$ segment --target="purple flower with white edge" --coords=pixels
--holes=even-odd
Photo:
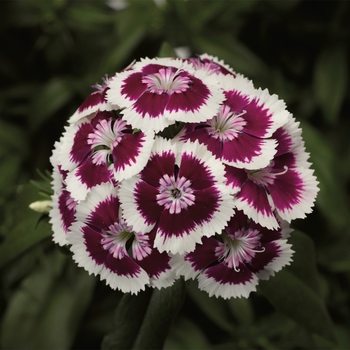
[[[70,231],[71,226],[75,220],[75,215],[77,202],[72,198],[70,194],[66,189],[65,181],[67,176],[67,171],[64,171],[58,163],[58,153],[61,146],[61,142],[56,142],[54,150],[50,160],[53,167],[52,178],[53,178],[52,182],[53,194],[51,197],[51,209],[49,213],[50,220],[49,221],[52,226],[54,242],[62,246],[67,245],[67,235]]]
[[[72,125],[66,129],[65,145],[60,155],[63,167],[71,172],[67,175],[67,188],[76,200],[83,200],[88,192],[95,186],[108,182],[119,181],[137,174],[147,162],[154,140],[153,134],[132,129],[120,116],[115,116],[114,112],[98,112],[94,118],[90,121],[85,121],[76,125]]]
[[[146,285],[159,288],[168,287],[175,281],[176,276],[171,267],[171,257],[165,252],[161,253],[153,247],[155,232],[142,233],[134,229],[132,225],[127,224],[123,217],[118,196],[118,189],[111,184],[103,184],[92,189],[85,200],[78,204],[76,213],[77,221],[73,225],[68,237],[74,259],[77,263],[91,274],[100,275],[101,280],[105,280],[108,285],[125,293],[137,294],[140,290],[144,290]]]
[[[205,70],[210,74],[221,74],[225,75],[229,74],[235,76],[236,74],[233,70],[229,65],[225,64],[223,60],[219,60],[217,57],[206,54],[201,54],[203,55],[198,55],[197,57],[189,58],[187,62],[191,63],[196,70],[199,69]]]
[[[117,106],[112,106],[106,99],[106,94],[108,89],[108,85],[109,79],[107,75],[104,77],[102,85],[95,83],[97,84],[91,86],[97,90],[90,94],[71,117],[69,120],[69,123],[77,123],[80,119],[93,116],[95,114],[99,111],[110,111],[114,109],[118,109]]]
[[[106,99],[113,105],[118,105],[122,109],[123,117],[129,124],[136,128],[158,132],[178,121],[185,122],[200,122],[206,120],[208,115],[215,115],[224,97],[217,80],[212,78],[203,70],[195,70],[192,65],[180,59],[158,58],[154,59],[145,59],[135,63],[132,70],[120,72],[110,80]]]
[[[178,274],[184,275],[185,279],[197,278],[199,288],[207,292],[211,296],[221,297],[225,299],[233,297],[248,297],[250,293],[256,290],[259,279],[266,280],[292,261],[292,254],[291,245],[286,242],[291,231],[289,226],[282,225],[283,227],[276,230],[270,230],[252,221],[240,211],[238,211],[221,234],[211,237],[204,237],[201,244],[197,244],[194,251],[186,254],[182,257],[178,256],[175,266]]]
[[[216,115],[204,122],[186,126],[180,140],[197,140],[201,143],[205,144],[212,153],[224,163],[238,168],[255,169],[267,166],[276,152],[276,140],[272,138],[274,132],[288,121],[289,113],[285,108],[284,102],[278,99],[276,95],[271,95],[266,91],[256,90],[251,81],[240,75],[233,76],[229,75],[221,78],[221,84],[226,98]]]
[[[279,224],[276,218],[276,213],[284,220],[291,222],[291,220],[299,218],[304,218],[306,214],[311,213],[318,190],[318,183],[310,168],[310,164],[307,160],[309,155],[305,152],[304,144],[301,138],[301,132],[293,117],[289,122],[275,132],[273,137],[277,139],[278,144],[276,156],[271,160],[269,165],[261,169],[252,170],[240,169],[230,166],[226,166],[226,172],[227,182],[235,190],[242,188],[235,196],[235,206],[261,225],[271,229],[279,228]]]
[[[157,230],[154,245],[159,251],[164,251],[183,254],[194,249],[196,243],[200,243],[202,236],[211,236],[223,229],[233,213],[233,199],[231,189],[225,185],[224,168],[223,164],[212,155],[205,146],[195,142],[190,142],[174,144],[170,141],[157,137],[148,163],[138,175],[123,181],[120,185],[120,200],[126,222],[133,225],[136,230],[142,232],[148,232],[156,226]]]

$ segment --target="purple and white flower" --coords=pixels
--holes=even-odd
[[[135,63],[132,70],[120,72],[110,80],[107,100],[113,105],[117,105],[122,109],[123,117],[133,128],[138,128],[142,130],[152,130],[157,133],[177,121],[186,122],[198,122],[206,120],[208,115],[215,115],[224,96],[216,80],[209,78],[205,70],[194,70],[190,64],[180,59],[145,59],[140,62]]]
[[[143,59],[131,65],[111,78],[106,78],[82,104],[71,118],[50,159],[53,167],[52,196],[50,219],[54,233],[53,240],[61,245],[70,244],[75,262],[90,273],[98,276],[114,289],[135,294],[149,286],[160,288],[171,286],[177,277],[198,279],[199,288],[216,297],[247,297],[255,290],[260,279],[267,279],[291,261],[293,252],[287,241],[292,220],[303,217],[312,211],[318,190],[318,183],[311,168],[299,125],[287,110],[283,101],[266,90],[256,89],[252,82],[215,57],[203,54],[194,58],[185,59],[167,58]]]
[[[224,168],[223,164],[212,155],[205,147],[197,142],[189,142],[177,145],[161,138],[157,138],[154,145],[149,161],[139,175],[121,182],[120,199],[127,224],[133,224],[137,231],[146,232],[157,226],[157,231],[154,245],[160,251],[183,254],[194,249],[196,243],[200,243],[202,236],[209,237],[222,230],[233,213],[233,201],[231,189],[225,185]]]
[[[267,91],[255,90],[252,82],[240,75],[235,76],[229,75],[221,78],[221,83],[225,96],[225,100],[218,111],[216,115],[204,122],[195,124],[189,124],[180,138],[183,140],[197,140],[206,145],[213,154],[224,163],[230,165],[240,168],[252,169],[261,168],[268,165],[276,152],[276,140],[272,138],[274,131],[288,121],[289,114],[286,110],[283,101],[279,100],[276,95],[269,95]]]
[[[76,206],[77,202],[72,198],[70,192],[66,190],[66,185],[65,181],[67,176],[67,171],[62,170],[61,166],[58,162],[58,153],[61,147],[62,142],[56,142],[50,161],[53,166],[52,178],[53,178],[52,182],[53,194],[51,197],[51,209],[49,213],[50,220],[49,221],[52,226],[53,232],[53,241],[61,246],[67,245],[67,235],[70,231],[70,229],[75,219]]]
[[[154,231],[142,233],[134,229],[132,225],[127,224],[123,217],[118,196],[118,189],[111,184],[101,184],[90,191],[85,201],[79,203],[76,209],[77,222],[73,224],[68,239],[73,253],[73,257],[77,264],[85,269],[91,274],[100,275],[101,280],[105,280],[108,285],[125,293],[136,294],[148,285],[159,288],[168,287],[175,281],[176,276],[171,267],[171,257],[165,252],[160,252],[153,247]]]
[[[305,151],[304,144],[301,138],[301,131],[298,127],[298,123],[292,118],[289,122],[275,132],[274,136],[278,142],[277,153],[267,166],[261,169],[252,170],[244,169],[240,169],[230,166],[226,166],[226,175],[228,183],[234,189],[242,188],[236,195],[235,200],[236,207],[261,225],[274,230],[280,226],[276,218],[276,213],[284,220],[291,222],[291,220],[299,218],[304,218],[306,214],[311,213],[318,190],[318,183],[307,161],[308,155]]]
[[[256,223],[239,211],[232,218],[222,233],[212,237],[204,237],[201,244],[197,244],[194,251],[186,254],[183,258],[179,258],[176,265],[177,273],[183,275],[186,279],[197,278],[199,288],[207,292],[212,296],[227,298],[236,297],[248,297],[251,292],[255,290],[260,278],[265,280],[272,276],[284,266],[290,264],[293,251],[287,241],[290,231],[288,226],[275,230],[269,230]]]
[[[107,75],[104,77],[102,85],[95,83],[97,84],[91,86],[97,90],[91,93],[79,107],[69,120],[69,123],[75,123],[84,118],[90,118],[94,116],[98,111],[110,111],[114,109],[119,109],[115,107],[117,106],[112,106],[106,99],[106,95],[108,88],[109,79]]]
[[[116,116],[113,112],[97,112],[96,116],[90,121],[83,121],[79,124],[74,124],[66,129],[65,140],[65,145],[60,155],[61,162],[64,169],[69,171],[67,178],[67,188],[76,200],[83,200],[87,194],[93,187],[103,183],[119,181],[137,174],[144,166],[147,162],[154,141],[153,134],[132,129],[120,116]]]
[[[226,64],[225,64],[223,60],[220,60],[216,57],[207,54],[197,55],[199,56],[192,58],[188,58],[187,61],[192,64],[192,65],[196,70],[199,69],[204,70],[208,72],[208,74],[217,74],[227,75],[229,74],[235,76],[236,74],[232,69],[231,67]]]

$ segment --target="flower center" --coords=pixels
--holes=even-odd
[[[156,197],[159,205],[164,207],[169,210],[170,214],[179,213],[184,209],[194,204],[195,196],[193,195],[193,191],[191,187],[191,182],[185,178],[181,177],[175,180],[174,175],[170,176],[166,174],[160,180],[159,193]]]
[[[210,74],[220,74],[221,70],[219,65],[211,60],[206,59],[194,58],[190,58],[189,61],[193,66],[196,69],[202,69],[206,71]]]
[[[97,124],[94,132],[88,135],[88,144],[90,144],[94,150],[93,158],[93,162],[98,165],[102,164],[106,164],[110,165],[112,162],[110,158],[113,148],[117,146],[122,139],[123,135],[122,131],[126,128],[126,122],[121,119],[115,120],[116,121],[103,119]]]
[[[102,78],[102,85],[98,83],[96,83],[90,87],[97,89],[95,90],[97,90],[101,92],[107,87],[110,79],[109,80],[108,74],[104,74],[106,75]]]
[[[148,90],[152,93],[160,94],[165,93],[170,94],[176,93],[180,93],[185,91],[189,88],[190,80],[187,76],[183,75],[179,75],[183,72],[180,70],[174,71],[174,69],[170,67],[166,68],[161,68],[158,73],[151,74],[147,76],[142,79],[142,83],[147,84]]]
[[[209,126],[208,131],[211,136],[215,138],[219,138],[221,142],[222,141],[229,141],[237,137],[242,131],[246,123],[242,116],[247,112],[243,110],[240,114],[233,113],[229,107],[224,104],[220,109],[216,116],[209,121]]]
[[[285,164],[284,169],[283,171],[272,172],[276,169],[273,168],[274,164],[274,161],[271,161],[269,166],[259,170],[248,171],[248,178],[258,185],[262,185],[264,186],[273,184],[277,176],[285,174],[288,170],[288,168]]]
[[[232,235],[228,235],[227,233],[223,233],[222,237],[223,239],[223,243],[217,247],[215,252],[219,260],[224,260],[224,264],[230,268],[234,268],[235,272],[239,272],[238,266],[243,263],[249,263],[255,257],[256,253],[260,253],[265,251],[265,247],[261,247],[260,238],[261,236],[259,230],[245,229],[241,229],[237,231]]]
[[[104,249],[109,251],[115,259],[121,259],[125,257],[128,253],[128,245],[130,248],[130,244],[132,241],[131,248],[131,255],[137,260],[141,260],[147,256],[151,253],[151,248],[148,242],[149,236],[133,231],[132,227],[126,225],[125,221],[121,218],[120,222],[115,223],[108,228],[108,230],[102,233],[102,238],[101,243]]]

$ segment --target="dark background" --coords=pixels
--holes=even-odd
[[[165,345],[169,349],[205,349],[246,348],[271,349],[350,348],[350,292],[350,219],[349,200],[350,158],[350,102],[349,83],[350,1],[257,1],[209,0],[127,1],[122,9],[115,8],[123,2],[52,0],[1,0],[0,5],[0,281],[1,348],[99,348],[103,336],[113,328],[113,312],[121,296],[74,265],[67,250],[56,247],[51,241],[49,223],[27,208],[29,203],[43,198],[29,180],[42,181],[38,171],[51,170],[49,160],[54,142],[59,139],[67,120],[92,90],[90,86],[100,81],[105,74],[112,75],[135,59],[157,56],[164,43],[174,48],[186,47],[192,55],[206,52],[222,59],[236,71],[252,79],[256,87],[267,88],[285,101],[289,110],[301,122],[304,138],[321,188],[314,212],[305,219],[296,221],[292,226],[306,233],[298,242],[306,260],[314,262],[317,294],[328,316],[335,339],[332,343],[322,337],[319,330],[305,321],[271,305],[264,292],[253,293],[249,299],[226,301],[197,294],[196,289],[190,289],[184,305],[175,321]],[[294,268],[301,276],[307,268],[301,263]]]

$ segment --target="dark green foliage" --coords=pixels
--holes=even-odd
[[[350,254],[350,212],[349,208],[350,170],[350,98],[349,89],[350,3],[346,1],[170,0],[164,1],[130,0],[124,9],[116,10],[101,0],[78,1],[68,0],[9,0],[0,2],[0,303],[0,347],[6,349],[97,349],[148,348],[185,349],[350,349]],[[48,189],[36,169],[51,171],[49,160],[54,142],[60,137],[67,120],[105,74],[112,75],[135,59],[148,56],[174,56],[174,48],[187,46],[193,55],[205,52],[219,57],[236,70],[252,79],[257,87],[267,88],[284,99],[289,109],[301,123],[307,150],[320,183],[320,191],[314,212],[304,220],[295,222],[291,242],[295,251],[293,264],[259,286],[249,299],[226,300],[213,298],[198,290],[194,282],[187,283],[187,295],[182,308],[184,286],[180,280],[176,289],[147,291],[138,298],[112,291],[96,278],[90,276],[73,262],[68,249],[55,246],[51,241],[51,230],[46,218],[27,207],[32,202],[43,198]],[[171,293],[174,304],[165,302]],[[124,327],[123,333],[115,331]]]

